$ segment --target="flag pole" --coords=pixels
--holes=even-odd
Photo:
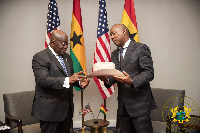
[[[84,121],[84,115],[82,113],[82,124],[81,133],[85,133],[85,132],[84,123],[83,125]],[[83,110],[83,90],[81,90],[81,110]]]
[[[81,108],[83,111],[83,90],[81,90]],[[82,129],[84,126],[84,115],[82,113]]]
[[[108,133],[107,127],[102,127],[102,129],[103,133]],[[106,109],[106,99],[104,99],[104,106]],[[104,123],[106,120],[106,113],[104,116]]]
[[[106,109],[106,99],[104,99],[104,105]],[[104,116],[104,121],[106,121],[106,113]]]
[[[82,124],[81,133],[87,133],[85,132],[84,123],[84,115],[82,113]],[[81,110],[83,110],[83,90],[81,90]]]

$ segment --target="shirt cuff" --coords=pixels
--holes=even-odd
[[[108,77],[108,82],[107,80],[106,84],[110,84],[109,79]]]
[[[66,77],[64,81],[63,87],[68,88],[70,88],[69,79],[69,77]]]

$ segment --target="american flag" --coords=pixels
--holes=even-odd
[[[99,0],[99,10],[98,23],[97,36],[96,47],[94,53],[94,57],[93,64],[97,63],[98,62],[110,62],[111,60],[111,52],[110,41],[108,31],[109,31],[107,21],[107,17],[106,4],[105,0]],[[107,89],[104,85],[104,82],[100,81],[102,80],[97,79],[97,77],[93,77],[94,80],[97,85],[100,92],[104,100],[105,99],[109,97],[113,94],[115,89],[114,90],[114,85],[110,87],[112,88]]]
[[[47,21],[46,37],[45,42],[45,48],[47,48],[47,46],[48,46],[50,42],[51,32],[55,30],[60,30],[60,20],[59,18],[57,5],[56,0],[49,0],[48,8]]]
[[[84,109],[83,108],[82,113],[84,116],[88,113],[92,112],[90,105],[88,105],[90,104],[86,105]]]

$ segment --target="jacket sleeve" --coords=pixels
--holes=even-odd
[[[46,60],[38,54],[37,54],[33,57],[32,62],[32,68],[34,73],[36,85],[37,85],[43,88],[52,89],[63,89],[64,79],[65,81],[65,76],[63,75],[64,76],[60,76],[54,75],[56,76],[50,76],[50,71],[51,67],[52,67],[50,62]]]
[[[143,86],[147,85],[148,83],[154,79],[154,72],[153,63],[150,50],[148,46],[144,44],[142,44],[141,46],[140,44],[139,54],[138,52],[139,65],[141,72],[137,75],[134,77],[133,76],[132,82],[135,89],[136,89]]]

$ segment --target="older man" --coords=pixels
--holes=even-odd
[[[35,88],[35,97],[33,103],[32,114],[36,119],[40,120],[41,133],[66,133],[70,132],[70,126],[72,121],[73,113],[73,85],[77,86],[84,89],[88,85],[89,81],[86,77],[81,74],[84,74],[84,70],[75,74],[73,68],[73,63],[69,54],[65,53],[68,47],[68,37],[64,31],[56,30],[52,32],[49,46],[44,50],[34,55],[32,62],[32,68],[34,73],[36,85]]]

